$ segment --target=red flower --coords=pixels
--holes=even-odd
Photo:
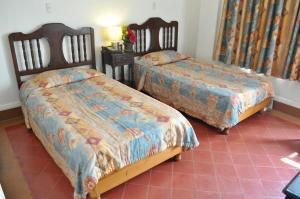
[[[128,39],[129,37],[130,42],[134,44],[137,40],[136,36],[133,31],[129,28],[127,29],[128,35]]]

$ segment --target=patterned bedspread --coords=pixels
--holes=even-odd
[[[49,74],[44,74],[23,84],[21,91],[21,100],[25,117],[35,121],[30,124],[38,126],[32,129],[38,129],[35,133],[50,154],[68,177],[75,188],[75,198],[84,198],[88,192],[94,188],[100,178],[116,170],[146,157],[174,146],[182,146],[185,150],[198,146],[198,141],[192,127],[185,117],[174,109],[158,101],[94,71],[83,72],[87,74],[82,76],[82,72],[64,70],[50,72],[56,77],[49,80]]]
[[[247,109],[261,102],[268,97],[273,95],[272,85],[266,77],[250,72],[246,72],[238,67],[205,62],[186,57],[169,63],[162,63],[166,60],[152,55],[151,59],[161,63],[155,66],[151,65],[151,61],[142,58],[136,61],[135,68],[135,79],[137,84],[138,90],[142,89],[154,97],[176,108],[202,120],[211,125],[221,129],[232,127],[238,123],[238,115]]]

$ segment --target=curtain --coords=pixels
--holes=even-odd
[[[300,36],[299,38],[300,27],[299,0],[224,0],[221,23],[217,45],[215,51],[214,58],[227,64],[234,64],[245,68],[249,68],[257,72],[293,80],[299,79],[300,47]]]
[[[298,15],[296,20],[292,38],[290,46],[288,53],[288,56],[286,61],[286,65],[283,76],[284,78],[288,78],[291,80],[296,80],[300,81],[300,36],[300,12],[299,10],[300,8],[298,8]]]

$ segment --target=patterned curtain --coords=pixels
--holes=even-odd
[[[224,4],[222,16],[221,24],[217,46],[215,52],[214,58],[227,64],[234,64],[245,68],[249,68],[259,73],[292,79],[299,79],[300,47],[300,39],[299,35],[300,27],[299,0],[224,0]]]
[[[298,8],[298,13],[294,28],[293,33],[292,39],[291,41],[287,59],[286,60],[286,66],[283,75],[284,78],[288,78],[291,80],[296,80],[300,81],[300,12],[299,10],[300,8]]]

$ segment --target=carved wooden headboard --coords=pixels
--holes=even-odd
[[[86,65],[96,68],[95,61],[94,32],[93,28],[89,27],[86,27],[78,29],[73,29],[61,23],[50,23],[42,26],[32,33],[26,34],[19,32],[8,35],[11,51],[16,77],[19,88],[23,82],[22,77],[39,73],[50,70],[74,67]]]
[[[147,21],[140,25],[136,24],[130,24],[128,27],[134,31],[137,37],[137,41],[134,46],[134,51],[136,56],[140,56],[148,53],[163,50],[173,50],[177,51],[178,39],[178,22],[176,21],[166,22],[160,18],[156,17],[154,18],[149,18]],[[148,36],[150,37],[148,40]],[[148,46],[148,42],[150,42]]]

